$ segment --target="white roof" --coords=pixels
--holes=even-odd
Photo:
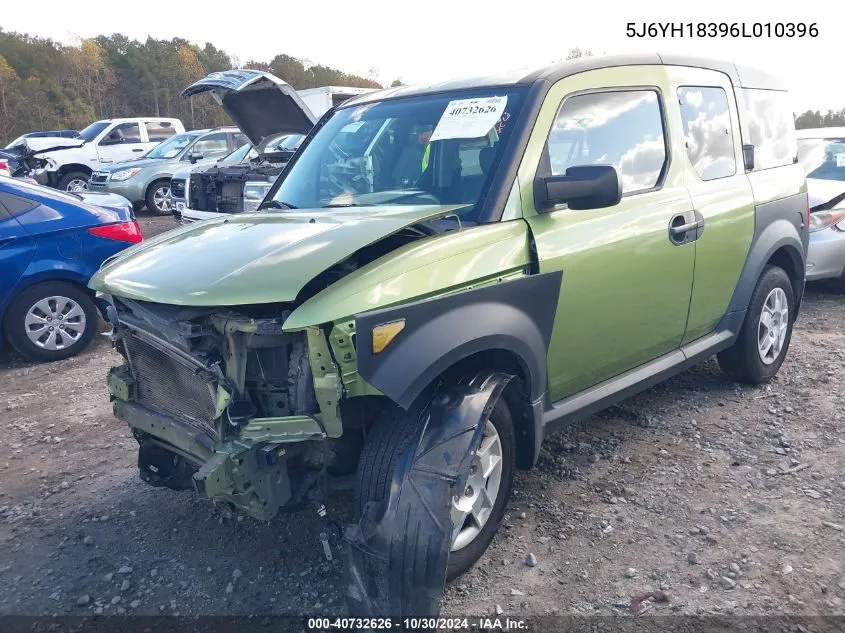
[[[817,128],[796,130],[796,135],[798,139],[809,139],[832,138],[845,138],[845,127],[828,127],[826,128]]]
[[[374,88],[351,87],[335,86],[324,86],[310,89],[298,90],[297,93],[301,95],[305,94],[324,93],[335,94],[339,93],[344,94],[359,95],[378,90]]]

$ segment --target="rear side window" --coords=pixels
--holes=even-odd
[[[779,91],[743,88],[742,92],[748,121],[747,126],[748,142],[754,146],[755,171],[770,168],[793,164],[797,154],[797,146],[792,109],[787,92]]]
[[[623,195],[655,188],[660,182],[667,160],[663,120],[657,92],[652,90],[631,90],[629,91],[601,92],[571,96],[564,101],[559,110],[546,146],[548,164],[543,168],[553,175],[563,175],[568,167],[597,164],[612,165],[616,167],[622,186]]]
[[[40,204],[33,200],[5,192],[0,192],[0,217],[12,215],[11,216],[19,215],[36,207]]]
[[[222,132],[207,135],[196,141],[191,151],[196,154],[200,154],[206,157],[215,156],[221,156],[228,153],[228,141],[227,134]]]
[[[160,142],[176,134],[176,131],[172,123],[168,122],[145,122],[145,126],[147,131],[148,137],[150,142]]]
[[[721,87],[700,87],[684,86],[677,89],[687,155],[695,170],[702,180],[707,181],[736,175],[736,165],[734,139],[732,133],[727,93]]]

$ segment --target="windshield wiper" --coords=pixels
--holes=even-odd
[[[275,200],[271,200],[258,206],[258,210],[269,209],[294,210],[298,208],[293,205],[288,203]]]
[[[349,207],[353,207],[362,206],[358,203],[335,203],[331,204],[324,205],[320,208],[336,208]]]

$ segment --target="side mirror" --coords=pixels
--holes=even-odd
[[[111,136],[107,136],[100,141],[99,145],[104,146],[110,146],[119,144],[123,141],[120,137],[116,137],[109,135]]]
[[[742,150],[744,166],[746,171],[751,171],[755,168],[754,151],[754,146],[750,144],[742,144]]]
[[[203,159],[203,155],[204,154],[200,153],[191,152],[189,155],[189,159],[192,164],[195,163],[199,160]]]
[[[535,200],[539,211],[545,211],[558,204],[567,204],[571,210],[581,210],[605,208],[618,204],[621,199],[622,187],[615,167],[610,165],[587,165],[569,167],[563,176],[545,176],[536,179],[534,188]]]

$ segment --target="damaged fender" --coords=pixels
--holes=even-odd
[[[445,584],[452,533],[451,504],[452,494],[465,486],[473,456],[480,444],[486,420],[512,376],[501,372],[483,371],[472,378],[448,387],[440,385],[426,402],[414,405],[405,415],[414,417],[397,458],[388,494],[381,503],[368,502],[359,521],[345,532],[349,579],[347,601],[352,617],[433,617],[439,614]]]

